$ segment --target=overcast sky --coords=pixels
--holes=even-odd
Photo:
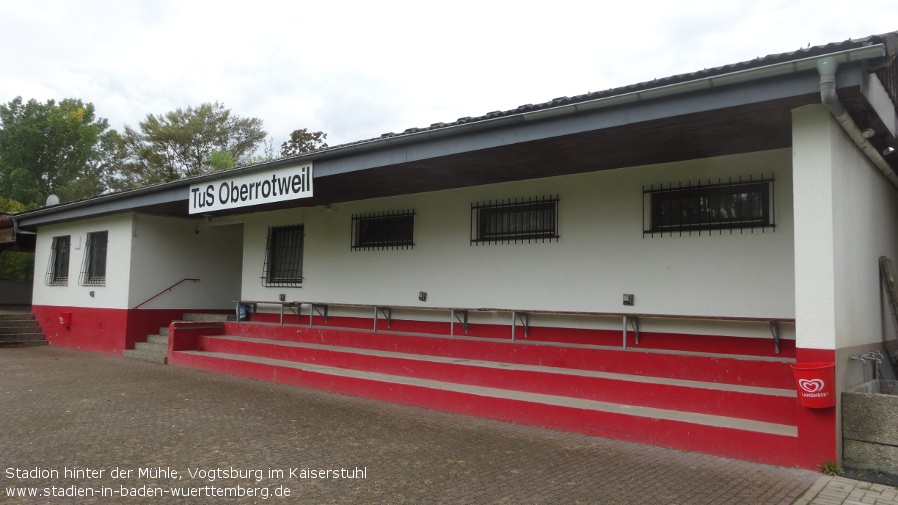
[[[99,116],[107,118],[112,128],[134,127],[147,116],[218,100],[239,116],[261,118],[277,149],[293,130],[304,127],[327,132],[330,145],[372,138],[383,134],[546,101],[804,48],[898,30],[898,0],[838,1],[827,0],[651,1],[622,2],[546,0],[429,2],[425,1],[188,0],[106,1],[84,0],[0,0],[0,101],[5,104],[17,96],[39,100],[77,98],[94,104]]]

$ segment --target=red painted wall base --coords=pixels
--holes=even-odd
[[[49,344],[55,346],[112,354],[121,354],[127,343],[128,311],[117,309],[98,309],[79,307],[53,306],[44,306],[34,305],[32,310]]]
[[[124,349],[133,349],[135,342],[145,341],[148,335],[158,333],[159,328],[167,326],[174,320],[182,318],[185,312],[205,312],[201,310],[167,309],[140,309],[136,310],[34,305],[32,311],[50,345],[110,354],[121,354]]]
[[[837,430],[837,407],[824,408],[818,409],[799,406],[798,411],[797,424],[799,432],[799,451],[815,464],[810,468],[817,470],[817,466],[827,461],[838,462],[838,439],[842,436]],[[806,363],[835,362],[836,354],[834,350],[808,349],[796,349],[796,363]]]

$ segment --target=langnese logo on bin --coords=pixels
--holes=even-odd
[[[805,392],[805,396],[814,397],[823,397],[828,394],[825,392],[821,392],[825,386],[823,379],[799,379],[798,382],[800,388]]]

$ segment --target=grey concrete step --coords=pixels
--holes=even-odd
[[[146,342],[137,342],[134,349],[128,349],[123,351],[122,356],[137,359],[165,364],[167,361],[169,326],[159,327],[159,334],[151,335],[147,335]],[[182,320],[190,322],[222,322],[233,319],[234,315],[224,314],[190,313],[185,313]]]
[[[169,340],[168,334],[164,335],[159,334],[157,335],[148,335],[147,340],[148,343],[152,343],[159,344],[163,345],[167,347]]]
[[[27,347],[47,345],[46,339],[33,315],[29,312],[23,312],[21,313],[8,313],[0,314],[0,347]]]
[[[127,349],[123,351],[122,356],[131,359],[136,359],[163,364],[167,363],[167,357],[165,353],[160,355],[156,350],[152,349],[147,350],[147,349],[134,347],[136,349]]]
[[[233,320],[235,319],[235,315],[231,314],[221,314],[199,313],[186,313],[182,316],[184,321],[195,322],[223,322]]]
[[[147,342],[137,342],[134,349],[127,349],[123,351],[122,356],[128,358],[137,359],[164,364],[167,362],[168,345],[168,337],[159,335],[149,335]]]
[[[157,353],[166,354],[167,352],[167,344],[160,343],[156,342],[137,342],[135,345],[135,349],[145,350],[149,352],[153,352]]]
[[[158,335],[147,335],[146,342],[136,342],[133,349],[125,349],[122,353],[122,357],[151,361],[155,363],[166,363],[168,354],[168,326],[160,326]],[[221,322],[233,320],[234,316],[230,314],[208,314],[196,312],[189,312],[184,314],[182,321],[197,322]]]
[[[23,329],[39,329],[38,323],[34,319],[30,320],[0,321],[0,334],[13,333],[20,331]]]
[[[44,346],[49,345],[47,341],[43,339],[38,340],[9,340],[11,341],[0,340],[0,348],[23,347],[29,347]]]
[[[22,341],[41,340],[45,340],[44,335],[39,332],[20,332],[22,333],[4,334],[0,335],[0,342],[5,341]]]

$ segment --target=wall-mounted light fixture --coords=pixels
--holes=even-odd
[[[635,297],[634,294],[624,294],[623,297],[623,305],[626,306],[632,306],[636,303],[634,301]]]
[[[418,297],[419,301],[424,302],[426,302],[427,297],[427,293],[423,291],[420,291],[418,295]]]
[[[279,294],[279,301],[283,301],[282,302],[286,300],[286,295],[284,294]]]

